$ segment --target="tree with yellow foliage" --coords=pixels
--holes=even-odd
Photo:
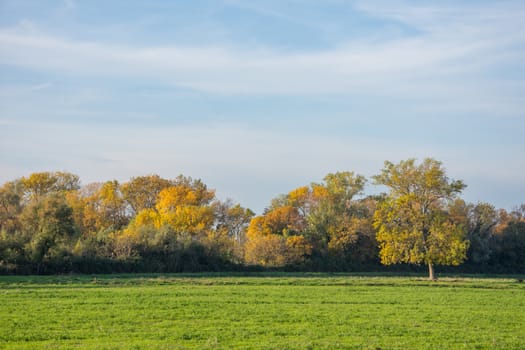
[[[24,177],[20,180],[25,192],[26,197],[30,200],[38,199],[49,193],[56,192],[63,192],[75,190],[80,187],[79,177],[77,175],[66,172],[40,172],[31,174],[27,177]]]
[[[156,210],[159,216],[159,221],[160,225],[169,225],[176,232],[182,235],[188,235],[193,236],[206,233],[212,226],[214,222],[214,210],[211,203],[215,196],[215,192],[209,189],[199,180],[192,180],[189,178],[178,177],[176,184],[162,190],[159,194],[156,206]]]
[[[389,196],[380,204],[374,216],[374,225],[377,230],[377,239],[380,244],[380,254],[381,262],[387,265],[397,263],[427,264],[429,271],[429,279],[435,280],[434,268],[435,264],[448,265],[458,265],[465,259],[468,246],[465,227],[454,222],[447,211],[447,207],[459,194],[466,187],[462,181],[449,179],[441,163],[431,158],[427,158],[417,166],[414,158],[396,164],[386,161],[382,173],[374,177],[375,184],[387,186],[390,190]]]
[[[304,229],[305,222],[303,217],[301,217],[297,208],[289,206],[277,207],[260,216],[254,217],[249,224],[247,235],[247,241],[245,247],[245,258],[246,262],[263,266],[282,266],[288,264],[297,264],[304,261],[305,257],[311,254],[312,248],[311,244],[302,236],[298,236]]]
[[[304,236],[290,236],[286,238],[285,245],[285,257],[287,264],[301,264],[305,262],[308,256],[310,256],[312,252],[312,246],[307,240]]]

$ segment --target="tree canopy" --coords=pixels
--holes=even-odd
[[[369,195],[365,193],[366,178],[352,171],[343,171],[326,174],[322,181],[304,184],[274,198],[263,212],[257,215],[251,210],[229,199],[222,200],[201,180],[180,175],[169,180],[153,174],[131,178],[127,183],[114,180],[82,185],[78,176],[67,172],[40,172],[7,182],[0,187],[0,273],[131,272],[170,272],[211,270],[280,268],[306,270],[344,271],[390,269],[380,265],[393,265],[395,269],[405,268],[401,264],[428,265],[430,277],[434,278],[434,266],[462,264],[461,269],[472,272],[525,272],[525,205],[509,212],[486,203],[467,203],[459,197],[466,184],[449,178],[441,162],[428,158],[419,163],[412,158],[398,163],[387,162],[379,175],[372,177],[374,183],[388,189],[388,193]]]
[[[441,163],[431,158],[427,158],[418,166],[414,158],[394,164],[387,161],[381,173],[373,178],[376,184],[387,186],[389,190],[388,196],[379,205],[374,217],[374,226],[377,230],[377,239],[380,245],[380,254],[382,263],[387,264],[400,263],[427,264],[429,269],[429,279],[435,279],[433,266],[437,264],[446,265],[459,265],[466,257],[468,243],[466,239],[466,228],[452,220],[448,208],[466,186],[462,181],[449,179]]]

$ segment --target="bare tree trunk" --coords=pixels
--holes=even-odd
[[[431,262],[428,263],[429,273],[429,280],[434,281],[438,279],[435,276],[434,272],[434,268]]]

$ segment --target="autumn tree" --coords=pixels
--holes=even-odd
[[[278,267],[286,264],[285,252],[286,246],[286,241],[283,236],[275,234],[259,234],[253,231],[248,230],[247,236],[248,238],[245,244],[245,260],[247,264],[258,265],[268,267]],[[259,219],[253,218],[257,221]]]
[[[466,186],[462,181],[449,179],[441,163],[431,158],[427,158],[418,166],[414,158],[394,164],[387,161],[380,175],[374,176],[375,184],[387,186],[389,190],[388,198],[381,202],[374,216],[374,226],[377,230],[377,239],[380,244],[380,255],[382,264],[406,263],[419,264],[424,263],[428,265],[430,279],[435,280],[434,268],[435,264],[450,265],[458,265],[465,260],[468,244],[465,227],[454,222],[451,218],[447,210],[448,205],[457,197]]]
[[[493,242],[495,230],[499,220],[498,212],[493,206],[488,203],[469,204],[460,199],[456,199],[449,207],[449,216],[455,223],[461,225],[466,228],[467,233],[466,237],[469,242],[469,246],[467,252],[467,258],[466,262],[472,265],[480,266],[487,265],[490,260],[492,253],[491,243]]]
[[[14,233],[19,227],[19,219],[18,217],[22,209],[22,204],[21,202],[23,194],[22,186],[20,181],[12,181],[4,184],[0,189],[0,232],[9,233]]]
[[[123,195],[123,199],[127,202],[135,214],[146,209],[154,209],[156,204],[157,199],[160,192],[171,185],[171,181],[164,179],[157,175],[151,175],[147,176],[141,176],[132,178],[129,182],[125,183],[120,187]]]
[[[308,234],[322,253],[325,249],[331,256],[341,260],[346,260],[352,255],[352,251],[361,234],[370,233],[372,230],[369,212],[363,202],[357,199],[357,196],[362,194],[366,180],[363,176],[347,171],[327,174],[324,179],[324,183],[312,185],[312,203],[310,207],[310,213],[307,218],[309,226]]]
[[[158,192],[155,200],[149,196],[141,195],[131,195],[136,209],[142,208],[131,221],[127,227],[114,235],[117,246],[125,247],[119,255],[124,257],[126,251],[130,252],[138,246],[146,246],[159,239],[154,236],[159,233],[173,235],[161,240],[167,242],[177,241],[181,243],[197,241],[202,239],[208,235],[212,229],[215,219],[215,213],[212,202],[215,198],[215,192],[211,190],[200,180],[194,180],[189,177],[180,176],[173,180],[169,181],[169,187],[164,180],[155,177],[148,179],[132,180],[126,190],[130,194],[131,189],[143,188],[148,186],[153,188],[153,192]]]
[[[156,212],[158,213],[161,225],[168,225],[172,227],[175,232],[182,236],[193,236],[204,233],[211,228],[214,222],[214,211],[211,204],[215,196],[215,191],[208,189],[206,185],[200,180],[194,180],[188,177],[178,177],[173,185],[164,189],[159,193],[156,205]]]
[[[214,251],[216,255],[222,256],[235,263],[239,264],[244,261],[244,245],[246,241],[246,230],[252,218],[255,214],[252,210],[243,207],[239,204],[235,204],[230,200],[224,201],[215,201],[213,205],[215,216],[214,228],[210,232],[206,238],[204,243],[209,249]]]
[[[299,187],[274,198],[262,214],[257,216],[250,210],[229,200],[220,201],[202,181],[183,176],[168,180],[155,175],[134,177],[122,184],[116,181],[89,184],[81,187],[78,176],[65,172],[39,172],[6,183],[0,187],[0,273],[99,272],[142,270],[160,272],[216,270],[243,264],[254,264],[267,267],[299,266],[305,268],[339,270],[366,268],[373,264],[411,263],[428,265],[430,278],[434,280],[434,265],[456,265],[466,260],[465,269],[492,272],[522,272],[525,267],[525,204],[510,211],[495,208],[487,203],[468,204],[459,197],[465,184],[448,178],[440,162],[428,158],[419,164],[412,159],[396,164],[386,162],[382,173],[374,177],[375,183],[389,188],[389,194],[364,196],[366,180],[363,176],[347,171],[328,174],[321,182]]]
[[[25,196],[30,200],[37,199],[51,192],[64,192],[78,189],[80,186],[79,176],[66,172],[41,172],[39,173],[33,173],[28,176],[21,179],[21,183],[24,189]]]
[[[305,262],[306,258],[314,254],[323,260],[329,260],[342,268],[341,263],[347,264],[349,259],[356,250],[355,243],[359,241],[363,242],[374,241],[367,238],[374,236],[369,208],[374,208],[356,197],[362,193],[366,180],[363,176],[348,171],[332,173],[326,175],[322,184],[314,183],[310,186],[299,187],[284,195],[279,196],[272,200],[271,205],[263,215],[253,218],[248,230],[248,240],[246,246],[246,255],[247,261],[258,261],[268,265],[277,266],[278,262],[288,264],[299,264]],[[270,257],[264,258],[264,253],[268,253]],[[277,257],[278,251],[282,256]]]
[[[503,209],[500,210],[498,214],[499,219],[497,224],[494,228],[494,234],[491,243],[491,264],[505,271],[516,271],[522,273],[525,271],[525,204],[522,205],[509,212]]]
[[[276,207],[268,211],[263,215],[255,217],[251,220],[247,233],[247,239],[245,247],[245,260],[250,264],[257,264],[263,266],[282,266],[288,264],[296,264],[304,261],[305,257],[311,254],[312,246],[304,237],[300,236],[304,229],[305,222],[297,208],[289,205]]]
[[[121,191],[119,181],[113,180],[100,184],[96,184],[88,193],[88,197],[83,198],[84,207],[83,212],[84,227],[88,228],[91,233],[96,233],[102,230],[117,230],[126,226],[129,221],[129,217],[124,199]]]
[[[215,212],[215,227],[217,231],[223,231],[238,243],[243,243],[245,239],[245,233],[251,219],[255,214],[251,209],[242,207],[240,204],[234,204],[230,199],[225,201],[217,201],[214,206]]]

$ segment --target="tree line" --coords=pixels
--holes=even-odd
[[[261,216],[231,200],[222,201],[200,180],[180,175],[172,180],[153,175],[135,177],[124,183],[115,180],[81,186],[77,175],[66,172],[40,172],[5,183],[0,189],[0,273],[54,273],[165,272],[278,269],[309,271],[347,271],[421,268],[424,264],[433,280],[435,266],[446,269],[452,264],[457,271],[521,273],[525,272],[525,204],[510,212],[487,203],[467,203],[459,197],[466,185],[461,181],[449,179],[440,161],[428,158],[418,164],[414,158],[396,163],[386,162],[380,173],[370,179],[374,184],[384,186],[388,191],[378,195],[365,195],[364,188],[368,180],[364,176],[348,171],[332,173],[325,176],[322,182],[299,187],[273,199]]]

